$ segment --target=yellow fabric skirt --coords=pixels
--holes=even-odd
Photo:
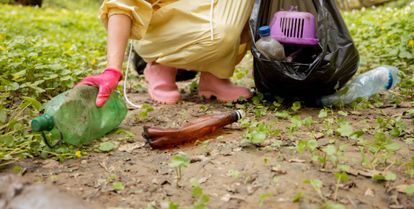
[[[101,17],[106,25],[108,16],[115,14],[125,14],[130,16],[133,21],[133,25],[131,34],[131,38],[137,39],[134,43],[135,49],[144,60],[148,62],[156,62],[165,65],[178,68],[209,72],[220,78],[229,78],[233,73],[236,64],[244,57],[249,45],[249,35],[248,28],[246,23],[250,16],[253,4],[253,0],[215,0],[212,8],[212,0],[176,0],[149,2],[143,2],[140,0],[112,0],[104,2],[101,12]],[[151,14],[146,16],[148,8],[152,10]]]

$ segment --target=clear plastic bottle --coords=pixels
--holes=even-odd
[[[347,86],[348,90],[344,93],[341,94],[342,90],[336,93],[331,95],[323,96],[320,101],[321,105],[326,106],[339,105],[343,105],[350,104],[358,98],[368,98],[374,94],[388,90],[395,87],[399,82],[400,80],[398,76],[398,69],[392,66],[388,66],[384,65],[376,68],[372,70],[366,72],[358,76],[350,82]]]
[[[259,28],[259,34],[261,38],[256,42],[256,46],[257,48],[261,53],[263,55],[267,58],[273,60],[278,60],[278,61],[282,60],[286,57],[285,55],[284,46],[270,36],[270,27],[268,26],[263,26]]]
[[[39,132],[46,131],[52,131],[52,133],[59,133],[61,140],[69,144],[76,145],[85,144],[89,143],[93,140],[103,136],[114,129],[118,127],[125,117],[127,113],[127,107],[121,96],[118,92],[113,92],[104,106],[98,108],[95,103],[95,101],[98,91],[97,87],[89,86],[80,86],[58,95],[44,105],[44,114],[33,119],[31,123],[32,129]]]

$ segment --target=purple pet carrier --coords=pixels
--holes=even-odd
[[[315,23],[315,19],[312,13],[304,12],[298,12],[297,7],[293,7],[288,11],[282,11],[276,12],[270,25],[271,29],[271,36],[275,39],[282,43],[292,44],[313,45],[318,44],[318,39],[316,38]]]

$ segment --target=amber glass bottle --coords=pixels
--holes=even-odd
[[[240,110],[235,111],[222,114],[213,115],[209,115],[196,119],[192,121],[180,128],[167,128],[167,129],[152,127],[144,126],[143,137],[145,138],[152,148],[160,149],[165,148],[169,148],[178,145],[194,141],[214,132],[218,129],[235,122],[242,118],[244,116],[244,112]]]

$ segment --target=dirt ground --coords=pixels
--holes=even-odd
[[[292,138],[283,134],[278,138],[282,143],[278,146],[268,146],[262,147],[246,146],[241,143],[244,132],[239,123],[228,126],[203,142],[161,151],[152,149],[146,144],[141,134],[143,125],[151,125],[163,127],[178,127],[188,121],[202,115],[229,111],[238,107],[231,106],[214,102],[208,103],[193,93],[186,91],[182,102],[177,105],[160,105],[151,103],[146,93],[133,93],[129,96],[136,102],[151,104],[155,110],[149,113],[148,119],[142,120],[138,118],[139,110],[131,110],[121,128],[128,130],[136,135],[131,140],[122,141],[117,149],[109,153],[90,152],[78,159],[67,160],[63,164],[53,160],[28,159],[15,164],[26,169],[24,176],[31,181],[49,183],[91,202],[97,203],[109,208],[145,208],[151,205],[155,208],[167,208],[169,200],[178,203],[182,208],[189,208],[194,202],[191,193],[191,179],[198,181],[203,190],[210,198],[208,208],[221,209],[284,208],[318,208],[326,201],[334,199],[336,180],[329,166],[324,169],[319,165],[311,163],[310,154],[297,154],[295,143],[301,139],[307,139],[311,131],[317,134],[318,144],[328,144],[332,138],[323,134],[323,121],[318,116],[320,109],[304,107],[298,113],[302,118],[311,116],[315,122],[311,128],[301,128]],[[343,161],[357,172],[351,172],[349,181],[338,186],[337,202],[348,208],[368,209],[391,208],[414,208],[414,198],[398,192],[395,186],[414,183],[414,180],[406,177],[402,166],[393,166],[391,170],[399,176],[395,182],[376,183],[362,170],[367,171],[360,164],[360,149],[350,140],[335,138],[343,144],[349,145],[344,152]],[[368,121],[374,127],[376,116],[390,116],[401,114],[410,108],[386,107],[378,110],[374,109],[359,112],[346,109],[349,114],[346,119],[355,127],[362,126],[361,119]],[[177,183],[175,171],[168,166],[172,156],[181,151],[188,154],[192,160],[188,167],[182,170],[182,179]],[[259,121],[277,121],[274,125],[283,131],[291,122],[276,118],[271,111]],[[414,154],[414,146],[398,142],[402,145],[397,156],[407,159]],[[303,183],[307,179],[318,179],[323,182],[322,199],[310,185]],[[123,182],[125,189],[117,192],[111,184],[115,181]],[[299,193],[303,194],[300,202],[294,204],[292,200]],[[253,111],[247,111],[247,118],[255,118]],[[190,86],[191,81],[179,84],[183,88]],[[116,139],[117,134],[110,134],[108,139]],[[407,133],[412,134],[413,127]],[[405,120],[410,125],[410,118]]]

